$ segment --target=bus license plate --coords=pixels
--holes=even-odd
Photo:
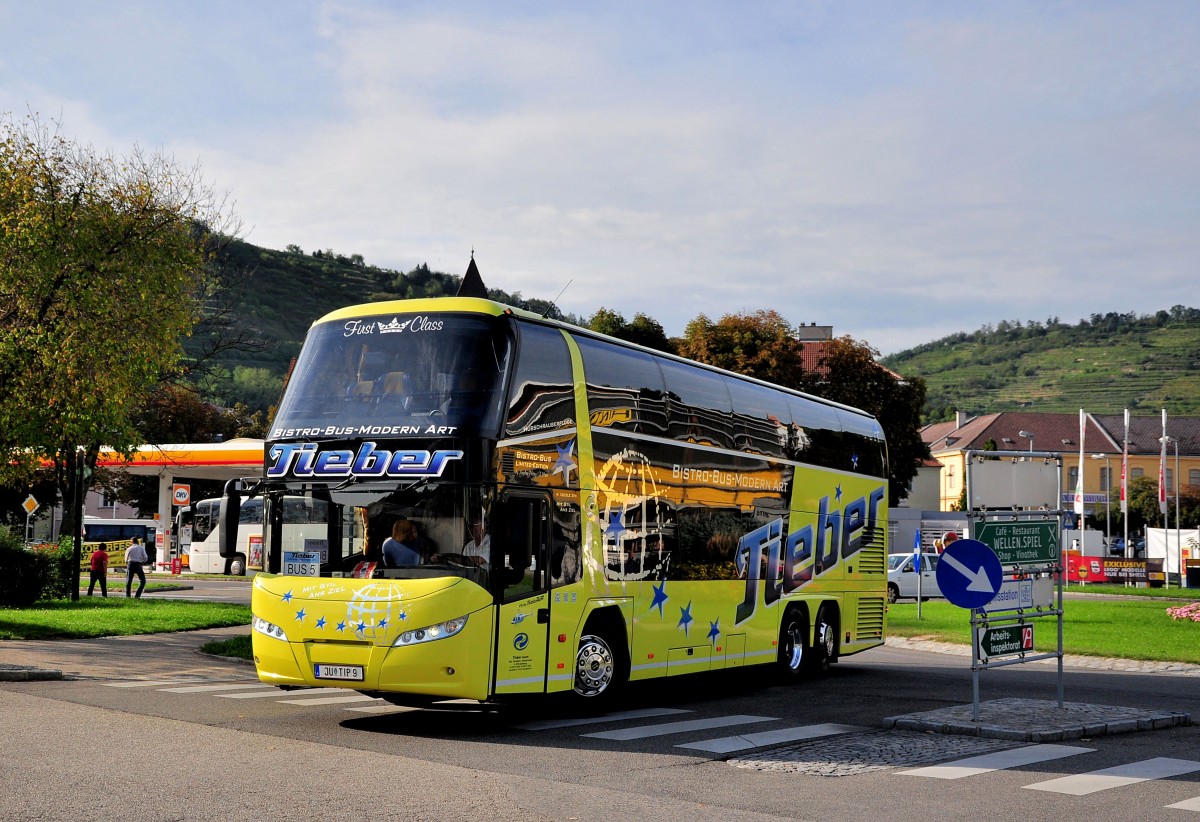
[[[350,665],[332,665],[319,663],[314,665],[314,676],[318,679],[332,679],[360,681],[364,681],[364,666]]]

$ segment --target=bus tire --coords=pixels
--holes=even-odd
[[[607,710],[616,700],[626,684],[628,676],[628,663],[625,657],[623,634],[620,640],[615,638],[619,635],[609,626],[594,628],[590,624],[581,639],[576,654],[573,692],[575,704],[593,711]]]
[[[836,608],[828,602],[818,608],[814,628],[812,653],[808,655],[806,671],[813,676],[825,674],[837,657],[838,645],[838,624]]]
[[[805,659],[812,654],[808,646],[808,623],[806,611],[800,607],[793,607],[788,609],[781,624],[778,648],[777,667],[781,678],[786,684],[798,680],[805,669]]]
[[[246,572],[246,561],[244,556],[240,554],[237,554],[230,560],[228,574],[238,576],[244,576]]]

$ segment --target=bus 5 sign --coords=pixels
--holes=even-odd
[[[985,661],[992,657],[1014,654],[1023,654],[1034,649],[1034,628],[1032,624],[1018,624],[999,627],[982,627],[978,629],[980,658]]]

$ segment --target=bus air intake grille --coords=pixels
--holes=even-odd
[[[857,636],[859,640],[876,639],[882,639],[884,628],[885,598],[880,597],[876,598],[861,598],[858,603],[857,628]]]

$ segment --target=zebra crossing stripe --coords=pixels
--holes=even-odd
[[[216,694],[217,697],[228,699],[250,699],[280,697],[285,695],[285,692],[273,686],[268,686],[269,690],[254,690],[245,692]],[[322,693],[328,693],[328,691],[322,691]]]
[[[336,704],[369,701],[377,701],[377,698],[355,693],[355,694],[340,696],[329,696],[313,698],[287,699],[281,699],[277,702],[288,704],[309,705]]]
[[[115,682],[108,682],[102,683],[105,687],[120,688],[129,688],[148,687],[166,685],[180,685],[188,683],[197,683],[203,680],[185,680],[175,679],[173,680],[142,680]]]
[[[532,721],[512,726],[515,729],[535,731],[627,720],[690,713],[688,710],[671,708],[648,708],[617,712],[591,717],[582,717]]]
[[[610,731],[582,734],[585,737],[625,741],[692,731],[701,731],[716,728],[770,721],[775,721],[776,717],[769,717],[746,715],[726,716],[650,725]]]
[[[866,731],[864,727],[831,723],[787,728],[676,745],[675,747],[721,754],[745,750],[766,745],[778,744],[842,734]]]
[[[941,779],[957,779],[982,773],[1018,767],[1095,751],[1095,749],[1073,746],[1046,744],[1037,744],[962,759],[934,766],[925,767],[900,772],[899,775],[919,776]]]
[[[167,688],[159,688],[161,692],[176,693],[197,693],[238,690],[269,688],[275,688],[273,686],[257,682],[244,682],[242,683],[232,683],[197,685]]]
[[[1196,797],[1191,799],[1186,800],[1166,806],[1166,807],[1171,808],[1200,812],[1200,797]]]
[[[1157,757],[1123,765],[1027,785],[1024,788],[1079,796],[1145,781],[1175,777],[1200,770],[1200,762],[1164,757]]]

